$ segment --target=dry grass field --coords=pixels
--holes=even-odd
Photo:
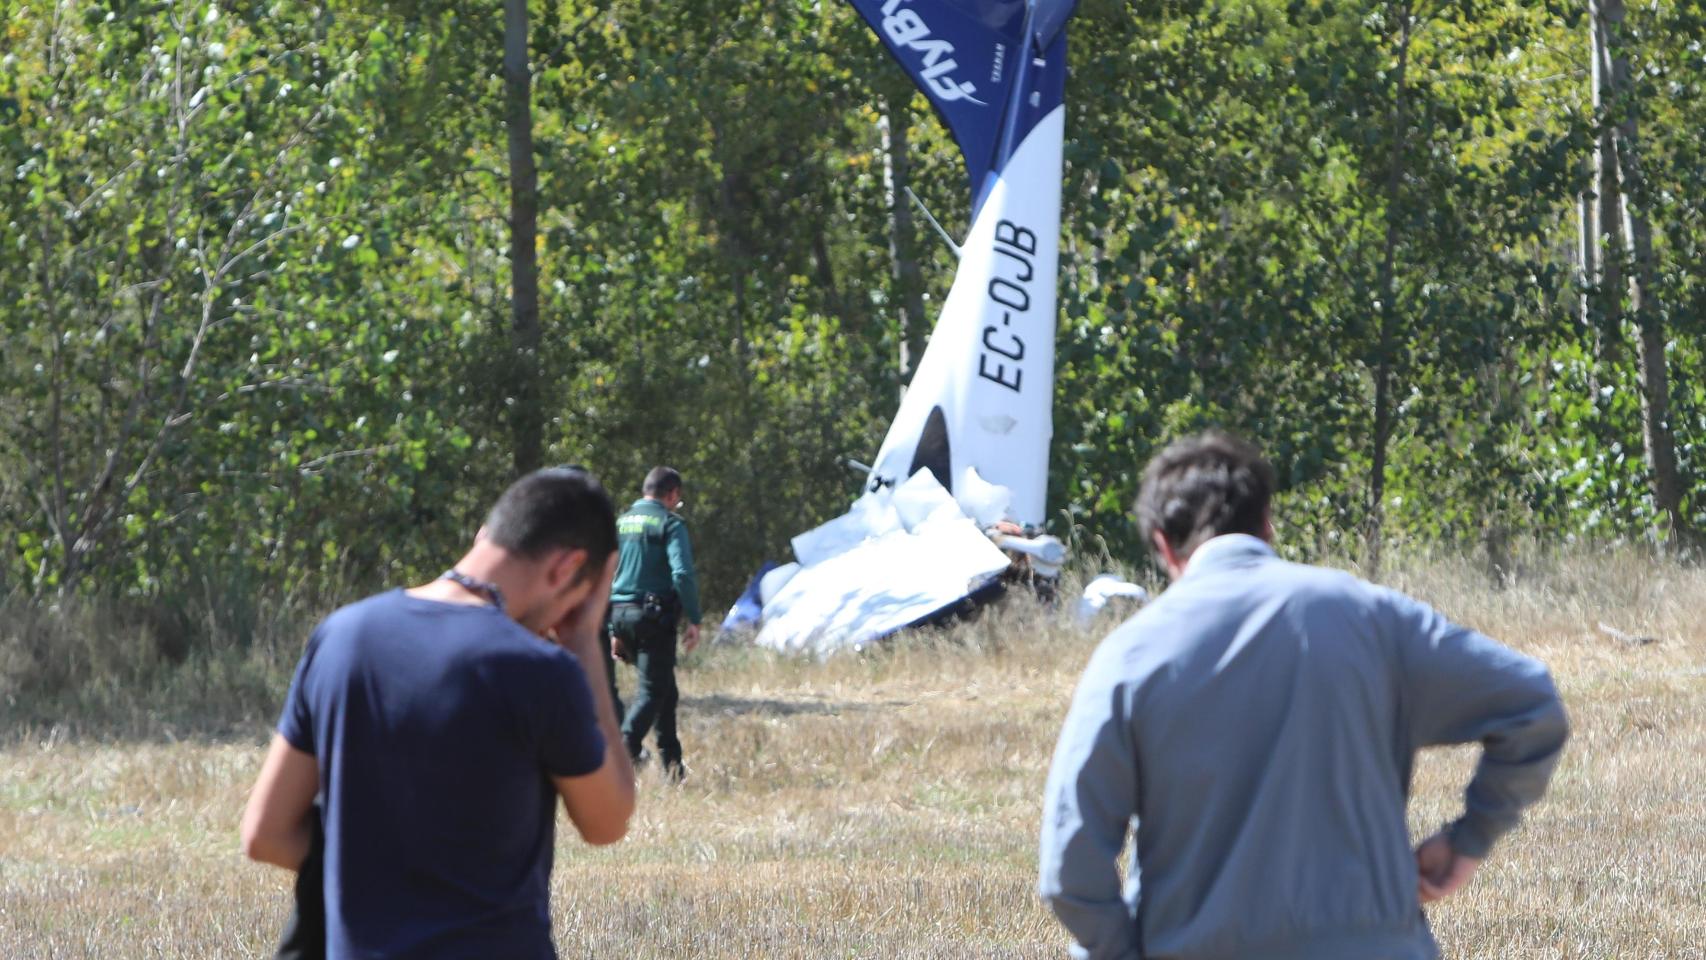
[[[909,638],[879,653],[810,664],[725,647],[699,654],[684,671],[683,723],[692,779],[677,789],[648,778],[630,838],[613,849],[589,850],[561,838],[552,894],[561,954],[571,958],[1062,957],[1065,939],[1032,894],[1040,786],[1058,722],[1095,637],[1035,610],[1008,610],[941,636]],[[1571,709],[1575,734],[1550,796],[1499,850],[1465,894],[1432,910],[1431,919],[1448,956],[1515,958],[1706,958],[1706,572],[1661,566],[1630,553],[1544,564],[1507,591],[1493,591],[1468,565],[1420,564],[1390,579],[1551,664]],[[253,957],[267,956],[287,906],[288,876],[240,859],[235,826],[281,686],[238,734],[180,738],[168,727],[119,733],[14,730],[0,749],[0,958]],[[1419,834],[1451,816],[1474,753],[1458,749],[1423,757],[1411,819]]]

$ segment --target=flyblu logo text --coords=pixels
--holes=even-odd
[[[1023,386],[1021,364],[1025,355],[1025,342],[1012,330],[1015,313],[1022,324],[1032,304],[1028,288],[1035,274],[1032,259],[1037,251],[1037,238],[1033,231],[1002,219],[996,226],[992,276],[987,289],[992,317],[999,310],[1000,324],[987,325],[982,332],[978,371],[979,376],[1018,393]]]
[[[953,73],[959,67],[954,57],[955,47],[948,41],[932,37],[930,27],[915,10],[901,5],[909,0],[886,0],[882,8],[884,31],[898,49],[909,49],[921,53],[924,67],[919,76],[934,94],[944,102],[968,101],[980,105],[985,105],[975,97],[976,87],[972,82],[955,80]]]

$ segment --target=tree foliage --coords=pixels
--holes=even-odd
[[[511,322],[510,205],[501,5],[429,0],[346,4],[0,0],[0,385],[0,587],[39,596],[80,591],[169,597],[205,590],[349,591],[431,573],[478,526],[481,508],[512,475],[518,402],[539,411],[547,461],[589,463],[623,496],[656,461],[682,469],[707,585],[723,599],[794,534],[842,510],[862,479],[844,463],[873,453],[896,406],[908,313],[935,312],[952,274],[951,253],[894,216],[890,146],[904,143],[904,175],[945,223],[964,226],[968,199],[954,145],[849,7],[821,2],[534,0],[529,9],[540,341],[537,378],[518,372]],[[1280,516],[1289,543],[1376,560],[1381,542],[1416,540],[1485,548],[1496,567],[1517,535],[1678,540],[1706,525],[1706,202],[1705,21],[1689,3],[1630,4],[1616,41],[1631,65],[1629,88],[1595,110],[1585,9],[1548,0],[1086,0],[1071,27],[1055,438],[1050,484],[1059,534],[1135,556],[1128,510],[1143,459],[1173,435],[1214,423],[1253,435],[1274,455],[1284,484]],[[1642,315],[1583,263],[1576,215],[1602,134],[1638,115],[1639,179],[1624,184],[1652,227],[1651,280]],[[1655,503],[1643,415],[1639,321],[1660,324],[1681,501],[1679,521]]]

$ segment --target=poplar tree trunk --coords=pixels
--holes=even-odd
[[[1646,462],[1652,476],[1652,490],[1656,504],[1667,520],[1673,548],[1690,547],[1699,539],[1682,507],[1683,485],[1679,473],[1674,432],[1670,420],[1668,364],[1666,353],[1667,335],[1661,315],[1647,302],[1652,286],[1652,245],[1650,224],[1631,202],[1627,188],[1623,195],[1624,225],[1631,247],[1632,268],[1629,273],[1630,308],[1635,317],[1639,342],[1639,370],[1643,404],[1643,426]]]
[[[1644,459],[1650,475],[1651,492],[1669,535],[1666,542],[1674,549],[1695,547],[1700,540],[1682,507],[1683,491],[1670,415],[1667,336],[1654,285],[1652,226],[1640,204],[1642,183],[1638,147],[1638,121],[1629,61],[1618,48],[1626,11],[1624,0],[1598,0],[1591,6],[1594,35],[1594,105],[1602,120],[1616,118],[1602,133],[1599,161],[1602,172],[1601,229],[1607,239],[1607,267],[1622,259],[1627,276],[1614,279],[1608,268],[1604,280],[1607,301],[1615,301],[1625,285],[1638,340],[1637,358],[1642,405]],[[1621,304],[1615,316],[1621,323]]]
[[[719,252],[728,266],[732,303],[734,345],[739,372],[736,382],[738,393],[738,421],[733,425],[740,435],[750,439],[742,446],[746,475],[744,488],[749,529],[756,543],[769,549],[769,512],[765,498],[773,488],[769,464],[759,452],[760,414],[753,391],[754,356],[748,334],[750,267],[756,260],[757,243],[749,214],[753,206],[751,177],[725,129],[712,124],[713,151],[723,172],[716,195],[719,226]]]
[[[1578,302],[1578,319],[1584,330],[1590,335],[1597,354],[1598,337],[1593,335],[1596,329],[1593,305],[1593,287],[1597,280],[1599,266],[1596,254],[1599,236],[1595,209],[1598,193],[1590,184],[1577,198],[1577,247],[1576,252],[1578,267],[1577,280],[1581,290]]]
[[[1396,256],[1400,230],[1399,203],[1407,149],[1408,107],[1407,69],[1412,27],[1411,11],[1407,5],[1400,10],[1401,21],[1395,92],[1391,123],[1392,149],[1386,187],[1383,255],[1378,282],[1379,298],[1379,338],[1375,368],[1375,404],[1367,524],[1365,532],[1365,559],[1367,574],[1371,579],[1378,577],[1381,564],[1386,473],[1389,447],[1395,419],[1393,396],[1394,391],[1397,307]]]
[[[884,170],[892,223],[890,238],[891,270],[898,307],[900,342],[898,374],[903,393],[925,348],[927,336],[922,277],[917,250],[917,230],[907,192],[910,182],[909,133],[911,115],[908,92],[884,96]]]
[[[542,340],[539,320],[537,253],[537,173],[533,148],[527,0],[505,0],[504,60],[503,64],[510,189],[511,337],[514,364],[513,390],[509,391],[514,470],[520,476],[539,468],[542,464],[544,412],[542,408],[541,371],[539,353]]]
[[[1594,202],[1588,208],[1588,218],[1592,231],[1592,268],[1589,297],[1598,307],[1595,330],[1598,359],[1609,364],[1618,362],[1622,358],[1623,282],[1622,242],[1619,226],[1616,145],[1615,131],[1607,125],[1600,131],[1593,157]],[[1612,72],[1600,4],[1589,2],[1592,60],[1590,79],[1592,101],[1596,115],[1602,115],[1607,102],[1616,95],[1611,92]]]

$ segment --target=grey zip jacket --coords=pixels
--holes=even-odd
[[[1448,828],[1453,849],[1481,858],[1545,789],[1568,734],[1565,711],[1544,665],[1445,619],[1419,602],[1336,571],[1283,562],[1257,538],[1232,534],[1199,546],[1179,581],[1100,644],[1081,679],[1057,746],[1044,797],[1039,892],[1075,939],[1074,957],[1198,960],[1430,960],[1439,954],[1418,903],[1416,867],[1404,814],[1415,755],[1424,746],[1480,742],[1484,752],[1465,796],[1465,813]],[[1137,838],[1123,897],[1116,864],[1131,829]]]

